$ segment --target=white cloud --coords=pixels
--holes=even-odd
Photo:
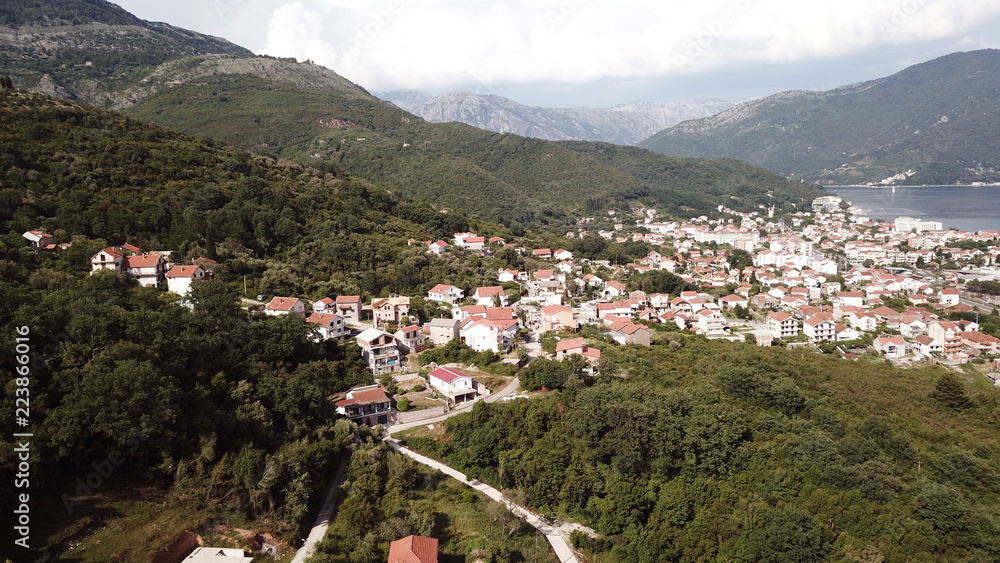
[[[709,72],[729,66],[802,61],[842,56],[883,46],[906,45],[945,39],[962,40],[969,31],[1000,17],[1000,3],[992,0],[844,0],[834,4],[781,0],[704,0],[688,7],[647,0],[619,0],[613,4],[596,0],[512,0],[505,2],[474,2],[454,0],[380,0],[362,3],[355,0],[298,0],[275,7],[270,16],[266,44],[259,50],[274,55],[313,59],[374,90],[399,87],[447,87],[452,84],[480,83],[484,90],[501,83],[585,83],[604,78],[637,78]]]

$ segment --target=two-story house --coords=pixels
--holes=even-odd
[[[464,291],[457,287],[446,284],[438,284],[428,291],[428,300],[444,303],[452,304],[456,304],[464,298]]]
[[[206,278],[206,272],[201,266],[197,265],[184,266],[178,265],[171,268],[166,275],[168,290],[182,296],[187,296],[194,281],[200,280]]]
[[[320,338],[327,340],[333,339],[339,342],[343,342],[347,334],[346,323],[344,317],[338,314],[332,313],[317,313],[313,312],[305,321],[317,324]]]
[[[126,256],[124,260],[124,267],[131,277],[137,280],[139,284],[145,287],[155,286],[164,279],[166,272],[166,262],[162,256],[157,254],[141,254],[137,255]]]
[[[398,348],[398,344],[394,336],[384,331],[372,328],[364,331],[356,337],[356,342],[361,349],[362,357],[374,375],[380,375],[397,371],[402,367],[402,357]]]
[[[560,305],[549,305],[541,309],[541,316],[542,332],[561,332],[566,331],[575,332],[577,328],[577,324],[574,318],[573,310],[568,307]]]
[[[390,424],[393,411],[391,401],[382,388],[377,385],[369,385],[355,388],[348,391],[345,399],[335,403],[338,414],[349,417],[354,422],[371,426]]]
[[[475,380],[469,375],[456,369],[440,367],[428,373],[428,380],[431,386],[456,404],[460,404],[475,399],[480,393],[481,384]]]
[[[265,307],[264,314],[272,316],[286,315],[292,313],[305,316],[305,304],[301,299],[289,297],[273,297],[269,303]]]
[[[798,321],[791,315],[782,311],[773,311],[768,314],[768,328],[773,333],[776,338],[788,338],[796,336],[799,332],[799,328]]]

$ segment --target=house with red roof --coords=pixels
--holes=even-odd
[[[873,344],[876,350],[883,353],[888,359],[898,359],[902,357],[906,354],[906,344],[902,336],[885,336],[876,339]]]
[[[635,344],[650,346],[652,331],[643,325],[634,324],[630,319],[620,319],[609,326],[611,337],[621,345]]]
[[[477,304],[489,307],[494,306],[496,299],[499,299],[500,306],[506,307],[508,304],[508,300],[506,294],[501,286],[489,286],[487,287],[480,287],[475,290],[474,294]]]
[[[464,298],[464,291],[457,287],[446,284],[438,284],[428,291],[428,300],[444,303],[456,304]]]
[[[125,271],[141,285],[145,287],[155,286],[165,278],[167,263],[161,255],[157,254],[139,254],[135,255],[125,256],[123,264]]]
[[[532,251],[533,257],[541,259],[548,259],[552,258],[552,253],[551,249],[547,248],[540,249],[536,249]]]
[[[560,305],[551,305],[541,308],[541,313],[542,333],[568,331],[575,332],[577,328],[577,324],[574,318],[573,310],[568,307]]]
[[[314,302],[312,306],[312,311],[319,313],[336,313],[336,304],[335,300],[328,297],[323,298]]]
[[[443,395],[455,403],[459,404],[473,400],[480,394],[480,389],[486,390],[482,385],[467,374],[456,369],[443,367],[439,367],[428,374],[428,382]]]
[[[51,235],[39,230],[34,230],[30,231],[26,231],[22,236],[28,240],[30,247],[34,250],[42,250],[49,246],[52,242],[53,237]]]
[[[342,343],[345,339],[347,334],[346,325],[344,317],[335,313],[321,313],[313,312],[305,321],[318,325],[318,330],[320,338],[324,340],[328,340],[332,339]]]
[[[304,303],[301,299],[289,297],[273,297],[271,301],[266,305],[264,311],[266,315],[274,316],[285,315],[292,313],[299,314],[304,316],[305,312],[305,307]]]
[[[1000,353],[1000,340],[993,336],[976,331],[966,331],[961,333],[961,338],[964,345],[974,350],[980,354],[996,354]]]
[[[92,273],[102,270],[110,270],[120,272],[124,272],[124,253],[112,247],[108,247],[101,250],[91,258]]]
[[[556,360],[561,361],[567,357],[574,355],[582,355],[591,365],[595,365],[599,362],[601,355],[601,351],[595,348],[591,348],[585,345],[582,337],[558,341],[556,348]]]
[[[207,276],[205,271],[200,265],[176,265],[169,270],[166,275],[168,290],[182,296],[187,296],[190,291],[191,285],[194,281],[203,279]]]
[[[398,329],[394,335],[397,341],[400,351],[405,354],[422,352],[425,348],[426,336],[419,325],[414,324],[409,326]]]
[[[776,338],[787,338],[796,336],[799,332],[799,328],[798,321],[791,315],[783,311],[773,311],[768,314],[767,321],[769,330],[773,333]]]
[[[960,291],[956,288],[947,288],[939,291],[938,297],[941,305],[946,306],[960,305]]]
[[[335,403],[337,413],[348,417],[353,421],[359,424],[365,424],[369,426],[384,425],[391,423],[393,410],[391,400],[379,385],[369,385],[351,389],[346,393],[346,398]]]
[[[401,539],[393,541],[390,545],[388,559],[388,563],[437,563],[438,559],[437,551],[438,545],[438,540],[434,538],[412,535]]]

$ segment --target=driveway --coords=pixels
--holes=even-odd
[[[442,463],[417,453],[403,446],[398,442],[387,437],[384,441],[392,448],[433,469],[439,470],[487,496],[493,500],[502,503],[514,514],[529,523],[545,536],[552,547],[554,552],[561,563],[580,563],[563,534],[561,529],[553,526],[543,518],[528,511],[523,507],[507,500],[500,491],[477,480],[470,480],[462,473]]]
[[[334,500],[337,489],[343,484],[350,455],[344,455],[330,486],[323,505],[309,534],[302,546],[296,553],[291,563],[302,563],[313,554],[316,544],[322,540],[332,520],[334,509]]]

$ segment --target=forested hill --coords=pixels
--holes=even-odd
[[[0,73],[11,75],[19,87],[103,107],[122,102],[120,95],[129,87],[139,82],[156,66],[179,57],[212,53],[251,55],[250,51],[222,39],[160,23],[141,20],[118,6],[104,0],[4,0],[0,5]]]
[[[822,92],[790,91],[741,104],[714,116],[678,124],[639,144],[664,155],[739,158],[787,176],[829,183],[875,182],[911,170],[916,173],[906,181],[911,184],[941,184],[1000,181],[1000,136],[996,135],[1000,105],[1000,51],[994,49],[955,53],[913,66],[888,77]]]
[[[12,416],[0,422],[0,478],[10,483],[16,470],[11,433],[32,431],[31,496],[31,547],[65,550],[102,529],[114,538],[115,549],[90,543],[87,561],[150,560],[184,531],[233,514],[294,544],[341,454],[355,436],[350,424],[337,418],[328,397],[372,378],[357,352],[313,339],[308,323],[296,315],[279,318],[249,313],[237,305],[246,280],[250,292],[318,298],[343,294],[377,295],[389,291],[418,295],[443,279],[463,285],[448,260],[430,260],[422,247],[407,247],[406,238],[428,239],[474,228],[510,237],[494,225],[471,223],[461,213],[439,214],[426,205],[349,178],[194,139],[153,124],[39,95],[0,90],[0,347],[14,351],[16,327],[26,327],[31,348],[30,428],[15,429]],[[172,263],[184,264],[202,256],[216,259],[213,280],[197,284],[186,308],[160,288],[143,288],[112,271],[90,275],[90,257],[101,248],[127,242],[147,250],[170,250]],[[31,251],[21,233],[40,228],[71,247],[47,252]],[[122,460],[96,490],[80,492],[74,479],[87,476],[108,459]],[[12,378],[0,402],[11,413],[16,406]],[[16,507],[9,486],[0,493],[0,506],[10,514]],[[14,355],[0,353],[0,371],[15,373]],[[483,284],[477,270],[466,268],[467,285]],[[137,520],[163,527],[137,533]],[[4,545],[13,545],[11,526],[0,532]],[[43,554],[37,551],[16,560],[32,561]]]
[[[15,86],[122,112],[195,136],[205,136],[255,152],[293,160],[301,164],[328,170],[340,169],[388,189],[429,201],[437,207],[467,212],[506,223],[542,224],[605,209],[625,210],[630,206],[656,206],[663,214],[690,215],[710,214],[720,203],[745,212],[772,205],[788,210],[821,194],[817,189],[791,183],[776,174],[762,174],[751,167],[711,161],[686,161],[607,146],[603,153],[629,154],[627,158],[597,158],[593,152],[575,150],[575,146],[489,132],[456,123],[432,124],[379,99],[329,69],[307,62],[256,56],[242,48],[219,39],[139,19],[102,0],[61,0],[52,4],[17,0],[0,10],[0,74],[11,74]],[[638,159],[657,173],[645,174],[621,163]]]
[[[518,374],[527,389],[548,389],[528,400],[482,404],[445,422],[446,431],[421,431],[404,443],[501,489],[545,514],[577,519],[600,533],[596,540],[578,534],[573,540],[591,563],[628,561],[839,562],[940,562],[995,561],[1000,547],[1000,443],[996,440],[1000,393],[981,375],[956,375],[939,368],[901,370],[875,360],[850,361],[810,351],[765,348],[666,333],[650,347],[620,347],[598,338],[587,342],[601,349],[601,377],[592,378],[581,363],[535,360]]]
[[[535,223],[602,210],[650,205],[667,214],[688,216],[711,213],[719,204],[746,211],[757,210],[759,205],[772,205],[791,210],[821,193],[814,187],[792,183],[779,175],[730,162],[670,158],[640,149],[601,144],[603,155],[589,149],[593,144],[561,143],[485,131],[460,123],[430,123],[374,98],[361,89],[325,88],[304,78],[320,71],[314,64],[258,59],[249,62],[271,68],[264,76],[246,74],[246,70],[225,70],[246,62],[228,56],[192,58],[194,72],[161,72],[155,79],[176,84],[159,90],[123,111],[191,134],[216,138],[256,151],[274,154],[314,166],[335,166],[394,191],[425,199],[442,208],[457,209],[506,223]],[[644,174],[629,165],[636,160],[657,173]],[[217,74],[196,70],[206,65],[219,69]],[[627,158],[606,158],[612,153]]]

